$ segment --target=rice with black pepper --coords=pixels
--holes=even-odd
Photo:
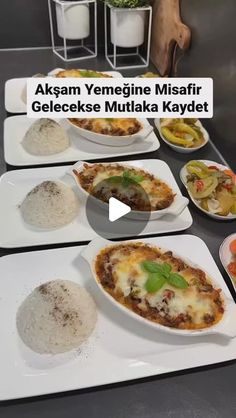
[[[29,153],[33,155],[39,155],[39,156],[56,154],[66,150],[70,144],[69,139],[66,132],[59,123],[51,119],[46,118],[44,119],[40,119],[33,123],[28,130],[25,135],[23,139],[22,144],[23,148]]]
[[[36,288],[24,301],[18,309],[16,322],[19,334],[24,343],[35,352],[53,354],[62,353],[79,347],[91,334],[95,326],[97,318],[97,314],[95,302],[89,293],[85,289],[74,282],[66,280],[56,280],[45,283]]]
[[[36,227],[47,229],[61,227],[73,221],[78,214],[79,204],[77,196],[73,190],[65,184],[59,181],[44,181],[29,192],[20,206],[21,213],[25,222]]]

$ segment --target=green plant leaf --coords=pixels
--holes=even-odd
[[[141,183],[144,179],[144,177],[140,175],[133,175],[130,177],[134,182],[139,183]]]
[[[156,292],[162,288],[166,281],[165,277],[160,273],[150,273],[148,277],[148,279],[145,284],[145,289],[146,287],[147,292],[152,293]]]
[[[130,178],[130,172],[126,170],[126,171],[123,172],[123,177],[126,178]]]
[[[129,178],[124,178],[123,176],[122,182],[122,186],[125,188],[129,187],[132,182]]]
[[[98,72],[91,70],[80,70],[80,73],[82,77],[91,78],[101,78],[101,76]]]
[[[162,264],[159,264],[153,261],[152,261],[146,260],[148,261],[143,261],[141,264],[142,268],[146,271],[150,273],[161,273],[162,275],[163,271],[162,268]]]
[[[173,286],[177,288],[179,288],[183,289],[188,287],[189,286],[187,281],[184,278],[184,277],[177,273],[170,273],[168,278],[167,279],[168,283]]]
[[[112,176],[108,178],[105,180],[114,184],[118,184],[122,183],[123,179],[121,176]]]
[[[124,179],[126,179],[132,182],[140,183],[141,182],[144,180],[144,177],[140,175],[136,175],[131,173],[132,172],[126,171],[124,171],[123,175]]]
[[[150,1],[148,0],[102,0],[114,7],[127,8],[131,8],[142,7],[150,3]]]
[[[150,260],[145,260],[140,264],[143,270],[149,273],[148,278],[145,284],[146,290],[151,293],[155,292],[161,288],[166,281],[174,287],[184,289],[189,286],[188,282],[186,281],[184,277],[177,273],[171,273],[172,267],[170,264],[166,263],[160,264],[154,261]]]
[[[126,188],[130,185],[132,184],[136,184],[140,182],[144,179],[143,176],[137,175],[133,175],[128,171],[124,171],[123,175],[121,176],[112,176],[106,179],[107,181],[112,183],[115,184],[122,184],[123,187]]]
[[[169,274],[170,274],[172,269],[171,265],[167,263],[163,263],[162,266],[163,275],[167,278],[168,278]]]

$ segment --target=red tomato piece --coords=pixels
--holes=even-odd
[[[197,180],[196,183],[196,187],[197,191],[202,191],[204,187],[204,184],[202,180]]]
[[[207,169],[211,169],[214,170],[219,171],[219,168],[216,166],[212,165],[207,167],[209,168]]]
[[[222,188],[223,187],[228,190],[231,190],[233,186],[233,184],[229,184],[225,183],[226,184],[222,184]]]
[[[231,262],[230,264],[229,262],[228,269],[229,273],[234,276],[236,276],[236,262]]]
[[[236,255],[236,239],[235,239],[232,241],[231,242],[229,246],[230,250],[233,255]]]

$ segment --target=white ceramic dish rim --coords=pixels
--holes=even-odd
[[[220,260],[223,266],[225,271],[230,279],[233,286],[236,291],[236,284],[235,284],[233,279],[228,270],[226,262],[224,256],[224,250],[231,254],[229,250],[229,248],[227,248],[228,244],[231,240],[232,239],[236,239],[236,233],[232,233],[225,238],[221,244],[219,250],[219,254]]]
[[[128,315],[151,327],[169,334],[172,334],[184,336],[198,336],[216,334],[230,338],[234,338],[236,335],[236,324],[234,320],[236,309],[236,304],[225,296],[223,292],[221,294],[224,304],[225,312],[220,322],[207,329],[197,330],[181,330],[168,327],[150,321],[138,315],[118,302],[110,295],[106,291],[100,283],[95,271],[95,262],[98,255],[102,249],[112,246],[134,242],[142,242],[142,239],[113,242],[100,237],[93,239],[82,251],[81,256],[89,263],[94,280],[103,293],[112,303],[112,304],[120,309]],[[200,266],[193,263],[187,258],[183,257],[176,253],[173,255],[179,257],[194,268],[201,268]],[[220,286],[211,277],[204,268],[205,272],[208,276],[215,287]],[[168,249],[156,246],[156,248],[159,248],[163,251],[168,251]],[[148,244],[148,240],[146,240],[144,244]],[[154,246],[156,245],[152,244],[150,245]]]
[[[174,200],[172,204],[168,208],[155,211],[152,211],[150,215],[150,219],[157,219],[163,216],[168,214],[170,215],[177,216],[188,206],[189,200],[185,197],[180,194],[175,194]],[[78,188],[87,198],[90,196],[88,192],[82,188],[76,176],[73,171],[75,169],[80,173],[83,169],[84,164],[95,165],[93,164],[114,165],[120,164],[128,168],[136,168],[132,164],[132,160],[129,164],[116,162],[96,163],[87,163],[83,161],[79,161],[73,165],[67,173],[71,175],[74,179]],[[136,217],[140,216],[141,220],[144,216],[145,220],[149,212],[145,211],[133,211],[132,212]],[[101,202],[98,198],[94,198],[97,203],[103,206],[108,204],[104,202]],[[142,170],[150,174],[149,171],[142,167]],[[130,213],[125,216],[129,217]]]
[[[68,173],[72,166],[68,165],[58,165],[53,167],[33,168],[26,168],[15,171],[9,171],[3,174],[0,178],[0,191],[5,202],[1,207],[1,212],[2,226],[4,230],[0,237],[0,247],[7,248],[32,247],[42,245],[49,245],[78,242],[81,243],[87,242],[95,237],[96,233],[89,225],[87,221],[85,209],[85,201],[81,195],[81,214],[75,222],[75,225],[81,225],[82,229],[82,234],[78,237],[77,230],[73,222],[65,228],[59,228],[56,235],[50,231],[45,234],[36,234],[32,235],[33,231],[28,228],[22,228],[22,223],[17,220],[18,207],[19,203],[32,188],[43,181],[49,179],[54,180],[63,179],[65,183],[75,187],[74,180]],[[171,219],[163,217],[160,221],[148,222],[142,233],[143,238],[155,234],[157,235],[183,231],[187,229],[192,225],[193,221],[190,211],[187,207],[179,216]],[[139,160],[133,162],[142,166],[146,161],[151,170],[157,160]],[[10,210],[9,218],[14,224],[14,228],[9,228],[9,222],[3,221]],[[117,238],[129,238],[130,236],[127,231],[127,234],[123,233]],[[179,192],[179,188],[173,177],[174,189]],[[14,189],[17,188],[17,199],[14,198],[15,194]]]
[[[14,319],[10,314],[8,319],[11,323],[10,328],[4,328],[6,344],[2,344],[1,359],[2,373],[7,378],[0,394],[0,401],[57,393],[122,382],[179,371],[189,370],[194,367],[205,367],[235,359],[236,339],[223,340],[221,336],[212,336],[195,338],[189,337],[188,341],[181,336],[168,335],[147,327],[132,319],[130,324],[135,326],[135,333],[142,346],[136,345],[138,340],[134,339],[132,330],[128,333],[129,343],[125,340],[126,332],[126,327],[122,328],[122,321],[110,323],[109,313],[112,309],[113,317],[120,313],[114,310],[109,300],[106,300],[106,312],[102,319],[102,328],[99,317],[98,332],[95,337],[75,361],[70,362],[70,356],[66,361],[65,368],[60,366],[56,360],[56,368],[51,368],[52,364],[50,359],[50,370],[43,368],[40,358],[40,369],[35,370],[33,361],[27,368],[27,359],[39,361],[25,353],[19,353],[12,329],[12,325],[15,330]],[[77,263],[74,263],[83,247],[76,246],[30,252],[6,256],[1,259],[1,267],[2,277],[6,271],[8,279],[7,284],[2,281],[3,296],[10,294],[7,289],[13,287],[12,299],[15,307],[37,286],[52,278],[64,277],[82,284],[88,283],[99,306],[104,302],[104,296],[92,278],[89,267],[85,261],[81,259],[81,266],[87,277],[77,276]],[[200,252],[194,255],[197,264],[201,264],[201,256],[205,257],[204,266],[209,262],[209,269],[220,284],[226,295],[230,298],[230,293],[217,267],[204,242],[195,236],[187,234],[172,236],[149,238],[150,242],[165,248],[171,248],[171,244],[178,252],[179,238],[190,255],[189,248],[196,245]],[[3,297],[0,305],[3,312],[11,310],[7,298]],[[22,280],[17,280],[17,268],[20,264],[23,273]],[[37,274],[32,277],[32,273],[38,261],[39,267]],[[146,336],[150,331],[154,338],[150,343]],[[63,258],[63,272],[57,266]],[[138,330],[140,325],[142,330],[141,341]],[[103,322],[104,316],[108,319],[108,324]],[[116,338],[115,342],[110,336],[110,330],[112,335]],[[121,344],[118,334],[123,337]],[[99,368],[94,374],[94,366]],[[104,369],[104,360],[108,367]],[[8,334],[10,339],[8,351]],[[21,282],[21,288],[16,284]],[[101,347],[101,354],[97,347]],[[8,357],[13,350],[12,356]]]
[[[123,78],[122,74],[118,71],[108,70],[91,70],[96,72],[110,75],[116,75],[114,76],[119,77]],[[55,77],[60,71],[64,71],[68,69],[57,67],[56,68],[52,70],[47,73],[47,76]],[[76,69],[84,71],[89,70],[88,68],[76,68]]]
[[[61,120],[55,118],[51,118],[61,124],[62,123],[65,130],[68,129],[68,135],[72,144],[68,149],[59,153],[48,156],[37,156],[29,154],[23,149],[21,142],[27,129],[29,129],[37,118],[30,121],[25,114],[18,114],[4,119],[4,133],[3,137],[4,143],[4,159],[8,164],[18,166],[33,166],[55,164],[71,162],[75,163],[80,158],[87,161],[91,160],[108,159],[116,157],[124,157],[130,155],[138,155],[143,154],[157,150],[160,146],[160,143],[154,131],[148,136],[147,141],[143,142],[143,147],[138,146],[129,144],[128,146],[123,147],[110,147],[109,154],[105,146],[105,153],[100,155],[95,151],[93,146],[94,142],[88,141],[84,138],[78,136],[78,150],[75,144],[77,141],[76,134],[70,131],[70,127],[67,123],[65,119]],[[25,129],[20,128],[20,134],[17,138],[17,126],[24,124],[24,119],[27,120],[27,125]],[[80,140],[86,141],[86,150],[81,152],[79,142]],[[98,144],[96,150],[98,146],[101,152],[104,149],[102,144]],[[16,146],[13,147],[15,136],[16,136]],[[144,144],[150,144],[147,146]]]
[[[9,113],[14,114],[25,114],[27,110],[26,105],[21,99],[21,95],[22,91],[26,84],[28,78],[32,78],[32,75],[24,77],[14,77],[6,80],[4,90],[4,104],[5,108]],[[108,70],[108,71],[105,70],[101,72],[111,75],[115,78],[122,78],[122,74],[117,71]],[[62,68],[55,68],[47,73],[45,77],[53,77],[60,71],[65,70]],[[9,89],[14,91],[14,105],[12,105],[12,101],[9,101],[8,93],[9,95]],[[81,69],[83,68],[78,68]]]
[[[231,214],[233,215],[222,216],[209,212],[204,209],[198,204],[197,200],[193,198],[187,187],[186,180],[186,167],[187,163],[181,168],[180,173],[180,178],[188,193],[191,200],[195,205],[196,207],[209,216],[215,219],[223,221],[228,220],[232,220],[236,219],[236,215]],[[223,164],[208,160],[196,160],[204,163],[209,166],[210,165],[214,165],[220,169],[228,169],[228,167],[224,165]]]
[[[68,119],[66,120],[69,124],[74,130],[75,132],[89,140],[98,143],[108,146],[113,146],[129,145],[136,140],[143,140],[150,135],[153,130],[153,128],[147,121],[145,122],[141,119],[136,118],[142,127],[137,133],[130,135],[119,136],[103,134],[97,133],[80,127],[75,124]],[[106,141],[112,141],[109,143]]]
[[[173,144],[164,137],[161,131],[160,126],[160,118],[156,118],[154,122],[155,122],[155,125],[157,128],[160,136],[165,143],[177,151],[184,153],[190,153],[198,150],[205,146],[209,141],[209,135],[207,131],[202,124],[200,120],[198,120],[196,124],[198,125],[201,130],[203,134],[204,138],[204,143],[196,147],[187,148],[183,147]]]

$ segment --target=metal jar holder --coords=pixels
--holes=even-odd
[[[80,0],[76,1],[54,0],[48,0],[48,4],[50,25],[52,45],[53,52],[64,61],[74,61],[96,57],[97,55],[97,0]],[[90,29],[90,20],[92,23],[92,14],[93,16],[93,22],[92,35]],[[62,39],[62,45],[57,45],[60,43],[60,39]]]
[[[141,68],[149,66],[150,52],[151,31],[152,21],[152,7],[148,6],[137,8],[123,9],[114,7],[104,2],[104,14],[105,36],[105,57],[113,69],[118,69]],[[118,35],[119,25],[124,15],[126,18],[129,13],[138,13],[136,12],[145,13],[145,25],[144,42],[138,46],[132,47],[129,46],[129,36],[127,36],[127,46],[122,43],[122,47],[117,40]],[[139,30],[135,32],[138,34]],[[125,48],[127,52],[124,52]],[[113,25],[113,28],[110,26]]]

